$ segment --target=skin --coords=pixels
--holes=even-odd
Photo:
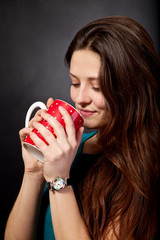
[[[72,100],[75,104],[76,108],[80,111],[84,119],[84,127],[91,129],[95,129],[99,128],[100,122],[104,114],[105,110],[105,100],[99,86],[99,71],[101,63],[100,56],[92,51],[88,50],[79,50],[74,52],[71,60],[70,69],[70,75],[72,83],[70,93]]]
[[[60,123],[50,115],[43,110],[39,110],[29,124],[30,128],[25,128],[20,131],[20,137],[22,145],[22,152],[25,168],[24,177],[21,189],[17,199],[9,217],[6,228],[5,236],[5,240],[24,239],[22,240],[34,239],[36,222],[38,215],[38,208],[43,190],[45,181],[50,181],[55,177],[59,176],[63,178],[65,177],[69,177],[70,168],[75,156],[81,140],[84,128],[82,126],[76,133],[73,122],[68,112],[63,108],[58,108],[64,118],[66,126],[66,133]],[[99,82],[100,57],[95,53],[88,50],[79,50],[74,52],[71,62],[70,70],[70,74],[72,82],[71,89],[71,97],[74,102],[76,107],[84,117],[84,126],[91,129],[99,127],[101,118],[102,118],[105,111],[105,100],[100,90],[98,82]],[[49,197],[51,209],[52,223],[53,223],[56,240],[68,240],[77,239],[89,240],[90,238],[86,227],[79,211],[78,205],[71,185],[61,191],[49,191]],[[44,156],[44,164],[37,161],[29,154],[23,146],[23,140],[28,133],[32,139],[42,152]],[[54,130],[58,138],[56,138],[39,122],[43,119],[47,120]],[[90,146],[93,146],[96,141],[96,136],[85,143],[85,151],[90,152]],[[47,146],[35,133],[31,132],[33,127],[37,129],[50,145]],[[54,99],[50,98],[47,103],[47,107],[51,105]],[[115,240],[113,236],[106,239]]]

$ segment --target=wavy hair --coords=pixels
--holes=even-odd
[[[103,154],[92,167],[88,173],[85,180],[78,187],[79,193],[77,197],[80,209],[92,239],[99,240],[104,239],[112,231],[117,240],[123,240],[133,239],[138,240],[152,240],[158,228],[158,190],[159,186],[160,138],[159,134],[160,116],[160,96],[159,92],[160,78],[160,62],[153,42],[151,38],[144,28],[137,22],[129,18],[118,16],[113,16],[94,21],[87,25],[78,32],[72,41],[64,58],[69,66],[74,51],[83,49],[87,49],[96,52],[101,57],[100,80],[100,84],[101,90],[106,100],[106,107],[110,114],[110,118],[104,118],[102,127],[99,130],[99,139],[98,137],[99,150]]]

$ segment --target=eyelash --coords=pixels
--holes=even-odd
[[[93,90],[98,92],[99,90],[100,92],[100,88],[98,87],[92,87]]]
[[[77,87],[81,84],[77,84],[71,83],[70,87],[71,86]]]
[[[98,92],[99,90],[100,92],[100,88],[98,87],[91,87],[92,90],[93,88],[93,90]],[[71,85],[69,86],[77,87],[81,84],[77,84],[71,83]]]

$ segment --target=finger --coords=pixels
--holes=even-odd
[[[41,114],[43,112],[47,112],[47,110],[43,109],[39,109],[36,113],[34,117],[34,118],[38,117],[42,117]]]
[[[76,132],[74,123],[70,115],[66,109],[60,106],[59,109],[59,110],[62,115],[63,116],[66,127],[66,131],[68,138],[70,142],[74,140],[76,140]]]
[[[43,110],[42,109],[38,110],[34,116],[29,122],[28,126],[31,127],[33,122],[34,121],[38,120],[39,116],[42,120],[41,114],[41,110]]]
[[[42,152],[42,153],[46,151],[47,151],[47,146],[44,141],[39,138],[33,131],[32,133],[31,131],[30,136],[32,140],[36,145]]]
[[[20,138],[21,142],[23,142],[28,134],[30,134],[32,130],[31,128],[24,128],[20,130],[19,133]]]
[[[55,134],[57,137],[58,138],[62,139],[66,138],[66,134],[64,129],[62,125],[52,116],[51,115],[46,113],[42,113],[42,116],[49,124],[54,130]]]
[[[29,127],[33,127],[33,122],[41,122],[43,119],[41,115],[42,112],[46,112],[46,110],[42,109],[41,109],[37,111],[34,117],[30,120],[29,125]]]
[[[48,109],[53,102],[54,102],[53,98],[49,98],[47,101],[47,107]]]
[[[32,119],[31,120],[28,125],[30,128],[33,128],[33,122],[40,122],[44,119],[40,116],[36,116]]]
[[[35,113],[34,117],[41,116],[41,112],[45,110],[44,109],[40,109]]]
[[[41,124],[36,122],[33,123],[34,128],[38,130],[39,132],[49,145],[51,145],[55,144],[55,137],[53,133],[49,130],[48,129],[48,128]]]

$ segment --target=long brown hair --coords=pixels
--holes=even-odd
[[[157,230],[158,218],[158,202],[160,143],[159,129],[160,119],[159,93],[160,75],[160,62],[154,44],[146,30],[140,24],[133,20],[125,17],[114,16],[97,20],[87,25],[78,32],[71,43],[66,54],[65,59],[69,66],[74,51],[82,49],[87,49],[95,52],[99,54],[101,58],[100,81],[101,90],[106,100],[106,107],[110,114],[110,118],[103,119],[103,126],[99,131],[99,139],[98,141],[100,150],[103,154],[92,167],[83,183],[79,187],[79,193],[77,197],[80,209],[92,238],[96,240],[103,239],[106,237],[111,228],[117,239],[126,240],[132,238],[138,240],[152,240]]]

